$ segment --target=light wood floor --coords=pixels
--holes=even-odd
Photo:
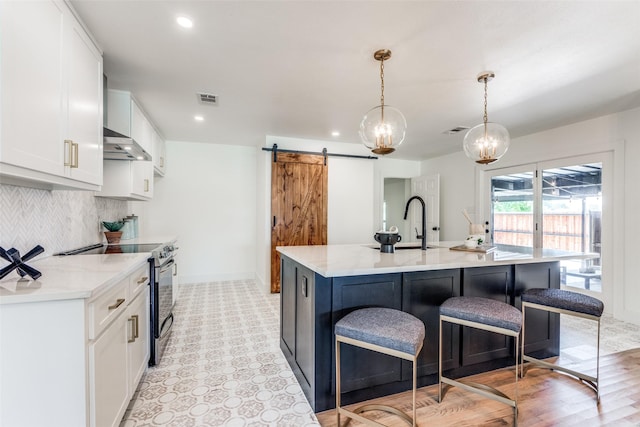
[[[518,427],[531,426],[537,427],[550,426],[578,426],[582,427],[601,426],[640,426],[640,348],[600,357],[601,402],[598,406],[592,389],[570,376],[545,369],[534,367],[527,371],[525,378],[518,381],[519,399]],[[419,389],[417,393],[417,421],[419,426],[502,426],[513,425],[513,409],[505,405],[455,387],[448,387],[442,403],[437,403],[437,385]],[[509,396],[513,395],[515,375],[512,367],[474,376],[473,381],[494,385]],[[407,413],[411,412],[411,391],[369,401],[394,405]],[[403,421],[382,412],[368,412],[367,416],[389,426],[407,426]],[[335,410],[316,414],[321,426],[336,427]],[[571,365],[578,371],[582,370],[595,375],[595,361],[587,361]],[[360,425],[355,420],[348,425]],[[342,426],[347,422],[342,416]],[[349,407],[358,407],[361,403]]]

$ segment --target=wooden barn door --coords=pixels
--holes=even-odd
[[[276,161],[272,165],[271,207],[272,219],[271,246],[271,292],[276,293],[280,291],[280,257],[276,250],[276,246],[311,245],[327,245],[327,197],[328,167],[325,163],[325,156],[290,153],[283,153],[277,152]]]

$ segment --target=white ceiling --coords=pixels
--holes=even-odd
[[[385,101],[404,112],[409,126],[404,144],[389,157],[417,160],[461,150],[464,132],[450,136],[443,132],[458,126],[471,127],[482,122],[483,88],[475,78],[480,71],[493,70],[497,77],[489,83],[488,120],[506,125],[513,137],[640,106],[640,1],[246,1],[74,0],[70,1],[104,50],[104,68],[110,88],[131,90],[167,140],[261,146],[269,135],[359,143],[358,127],[364,113],[379,103],[380,93],[379,63],[372,58],[375,49],[391,48],[393,57],[385,64]],[[205,106],[198,103],[197,91],[219,95],[219,106]],[[193,18],[194,27],[188,31],[175,24],[179,13]],[[192,117],[201,114],[206,119],[198,124]],[[333,129],[342,132],[338,139],[331,136]]]

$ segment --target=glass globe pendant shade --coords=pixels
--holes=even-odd
[[[396,108],[386,105],[381,105],[373,108],[366,113],[360,124],[360,136],[363,144],[375,154],[383,155],[392,153],[404,141],[406,133],[407,125],[404,115]]]
[[[510,138],[509,133],[505,127],[499,124],[490,122],[486,122],[478,125],[470,129],[464,137],[463,146],[465,154],[471,159],[480,164],[489,164],[494,162],[501,158],[506,152],[510,143]]]

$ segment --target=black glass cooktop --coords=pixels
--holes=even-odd
[[[76,255],[101,254],[130,253],[150,252],[162,245],[158,243],[159,244],[113,244],[109,245],[105,244],[97,244],[54,254],[59,256]]]

